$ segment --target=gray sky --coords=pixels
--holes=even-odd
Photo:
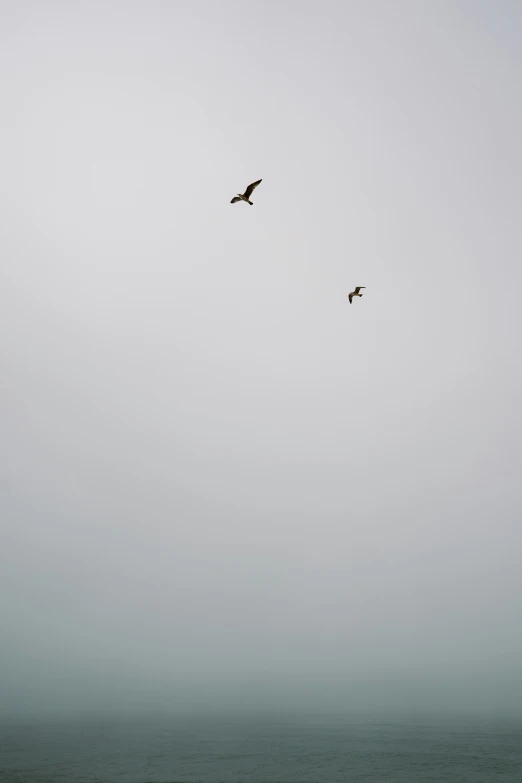
[[[106,2],[1,1],[0,51],[2,330],[2,543],[0,551],[0,700],[4,710],[118,705],[343,707],[355,704],[514,707],[522,700],[522,498],[521,335],[522,5],[516,2],[377,1],[341,2]],[[259,177],[253,208],[229,199]],[[366,285],[363,299],[346,300],[354,285]]]

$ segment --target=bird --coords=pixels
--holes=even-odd
[[[263,181],[261,179],[253,183],[248,186],[243,194],[238,194],[232,199],[230,203],[235,203],[239,201],[244,201],[253,206],[253,201],[250,201],[250,197],[255,188]]]
[[[348,298],[351,305],[352,301],[352,298],[355,296],[361,297],[364,295],[360,293],[361,289],[366,287],[364,286],[357,286],[354,291],[353,291],[348,294]]]

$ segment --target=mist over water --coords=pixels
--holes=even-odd
[[[509,2],[266,2],[35,2],[2,2],[0,112],[2,128],[0,204],[2,427],[0,586],[0,713],[4,720],[50,715],[337,713],[358,712],[511,714],[522,710],[522,501],[519,478],[522,461],[521,268],[522,6]],[[253,207],[229,199],[259,177]],[[364,297],[348,305],[347,292],[365,284]]]

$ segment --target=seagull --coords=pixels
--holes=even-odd
[[[351,305],[352,302],[352,298],[355,296],[361,297],[364,295],[360,293],[361,289],[366,287],[364,286],[357,286],[354,291],[348,294],[348,298]]]
[[[250,201],[250,197],[255,188],[263,181],[261,179],[253,183],[248,186],[243,194],[238,194],[232,199],[230,203],[235,203],[239,201],[244,201],[253,206],[253,201]]]

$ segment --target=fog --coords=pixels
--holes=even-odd
[[[522,494],[521,335],[522,5],[512,1],[291,2],[30,2],[0,2],[0,123],[2,447],[0,581],[0,709],[4,714],[65,710],[196,709],[519,709],[522,702]],[[260,177],[253,207],[229,199]],[[348,304],[347,292],[365,285],[364,296]]]

